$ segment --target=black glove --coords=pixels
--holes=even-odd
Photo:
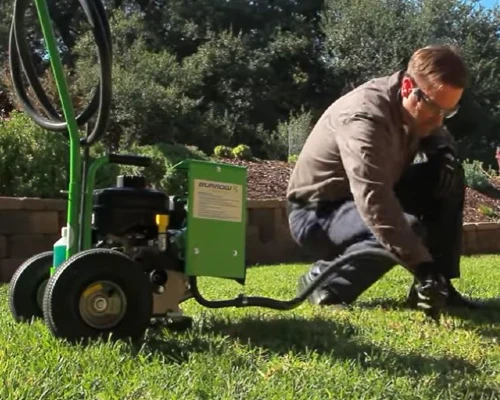
[[[417,307],[424,311],[427,316],[439,322],[439,320],[447,298],[449,293],[449,287],[446,278],[441,274],[435,272],[435,267],[433,263],[429,262],[420,264],[417,268],[415,275],[416,280],[415,285],[415,289],[417,297]]]
[[[428,162],[434,165],[436,173],[436,181],[434,195],[438,198],[444,198],[450,195],[456,187],[460,174],[458,162],[452,152],[448,151],[442,151],[432,157]]]

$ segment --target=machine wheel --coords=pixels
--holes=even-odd
[[[31,257],[22,263],[13,276],[10,283],[8,296],[9,300],[9,307],[14,319],[18,322],[24,322],[43,317],[43,297],[45,288],[50,276],[50,268],[52,264],[53,254],[52,250]]]
[[[46,324],[55,336],[69,340],[106,338],[111,334],[111,339],[138,339],[148,327],[153,309],[153,298],[152,289],[148,278],[139,265],[122,253],[108,249],[90,249],[74,255],[59,267],[48,283],[44,296],[43,307]]]

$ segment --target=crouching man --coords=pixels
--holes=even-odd
[[[452,137],[443,125],[443,120],[454,116],[468,79],[467,66],[455,49],[445,46],[429,46],[418,50],[413,54],[406,69],[365,83],[335,101],[321,116],[303,147],[290,178],[287,194],[290,230],[295,241],[305,249],[313,252],[319,261],[299,280],[299,291],[309,285],[337,256],[364,249],[377,248],[389,250],[414,276],[408,299],[411,305],[429,309],[434,300],[427,290],[432,286],[437,289],[444,306],[477,307],[481,305],[465,298],[453,287],[451,280],[460,276],[462,217],[465,190],[463,169],[456,159],[456,150]],[[325,283],[308,297],[310,302],[317,305],[350,304],[394,266],[394,261],[363,259],[338,267]],[[413,163],[417,154],[425,154],[425,162]]]

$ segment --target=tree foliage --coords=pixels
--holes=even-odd
[[[471,86],[465,92],[459,114],[446,123],[459,142],[461,156],[480,159],[490,162],[494,162],[494,150],[499,141],[500,123],[498,112],[500,102],[499,81],[494,79],[498,75],[500,64],[499,9],[485,9],[476,1],[438,0],[328,0],[322,15],[321,25],[325,35],[325,57],[330,63],[330,75],[342,74],[343,92],[373,77],[388,74],[396,70],[404,68],[413,51],[420,47],[435,43],[455,45],[460,49],[469,64],[472,78]]]
[[[110,19],[114,46],[112,118],[105,143],[108,148],[130,148],[134,145],[153,146],[159,143],[174,145],[191,145],[210,155],[217,145],[233,147],[242,144],[248,145],[255,157],[285,159],[299,148],[314,123],[327,106],[348,90],[372,77],[388,74],[403,68],[414,50],[430,43],[455,44],[461,49],[471,68],[472,86],[465,92],[459,114],[447,123],[459,143],[462,158],[477,159],[487,163],[494,162],[494,150],[500,140],[500,82],[497,78],[500,64],[499,8],[485,9],[475,0],[256,0],[104,0]],[[58,0],[50,4],[65,64],[72,73],[72,95],[79,99],[90,95],[97,79],[96,48],[77,0]],[[47,67],[37,23],[32,23],[28,33],[42,73]],[[10,25],[11,1],[0,0],[0,31],[4,50]]]

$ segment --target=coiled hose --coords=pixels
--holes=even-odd
[[[26,113],[39,125],[46,130],[63,133],[68,137],[68,124],[52,105],[41,84],[32,59],[26,36],[25,23],[25,15],[32,0],[15,0],[13,18],[11,26],[9,41],[9,61],[11,77],[13,83],[14,91]],[[90,145],[100,139],[105,132],[109,120],[112,96],[112,42],[109,24],[104,7],[100,0],[78,0],[91,26],[98,49],[98,56],[100,67],[99,82],[92,99],[83,112],[76,117],[76,121],[79,126],[86,125],[97,112],[97,116],[93,130],[87,132],[87,137],[79,139],[82,145]],[[24,71],[27,80],[46,115],[39,114],[33,105],[24,86],[21,67]]]

